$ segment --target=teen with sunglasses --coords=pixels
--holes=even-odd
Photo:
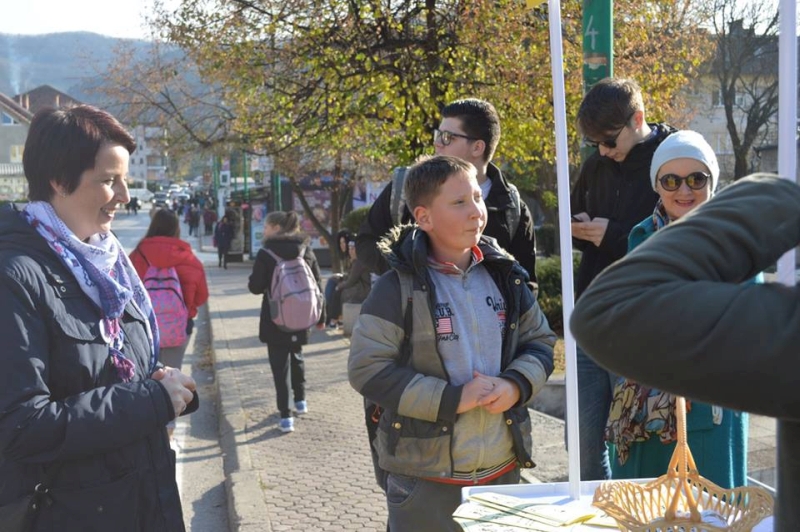
[[[433,146],[437,155],[451,155],[467,161],[477,168],[477,176],[488,212],[487,224],[483,233],[496,239],[500,247],[511,253],[529,274],[531,281],[535,283],[535,240],[533,219],[527,205],[519,199],[519,194],[491,161],[500,139],[500,120],[497,112],[491,103],[479,99],[469,98],[452,102],[441,109],[442,120],[433,133]],[[358,256],[373,273],[384,273],[388,266],[378,250],[377,243],[397,222],[392,216],[393,182],[389,182],[372,206],[359,231],[356,242]],[[405,224],[414,220],[407,207],[403,206],[400,221]],[[511,224],[510,219],[516,219],[516,224]]]
[[[653,191],[649,177],[650,164],[655,150],[675,129],[665,124],[648,124],[645,119],[645,111],[640,89],[634,80],[607,78],[597,83],[586,95],[578,111],[578,127],[587,145],[596,146],[597,150],[583,164],[571,195],[571,210],[576,220],[571,225],[574,246],[583,253],[576,273],[575,292],[577,299],[601,271],[626,254],[628,235],[635,224],[653,212],[658,197]],[[577,355],[581,472],[582,480],[609,479],[611,472],[604,434],[615,377],[594,363],[578,345]]]
[[[616,383],[606,432],[607,440],[614,445],[614,457],[611,461],[612,473],[614,479],[658,477],[666,471],[677,440],[674,396],[620,376]],[[629,247],[631,251],[657,232],[710,199],[716,188],[719,175],[719,166],[713,150],[699,133],[692,131],[679,131],[666,138],[654,153],[650,174],[652,186],[660,198],[652,214],[634,227],[629,237]],[[688,441],[700,474],[726,489],[744,485],[746,480],[747,414],[691,400],[687,418]]]

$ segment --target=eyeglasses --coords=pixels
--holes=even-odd
[[[600,144],[610,149],[613,149],[617,147],[617,140],[623,130],[627,127],[630,120],[634,115],[635,111],[626,118],[624,124],[612,138],[606,140],[600,141],[596,141],[583,137],[584,144],[593,148],[597,148]]]
[[[438,129],[434,129],[433,134],[434,132],[434,143],[439,143],[444,146],[449,146],[455,136],[456,137],[463,138],[469,140],[479,140],[476,138],[461,134],[448,131],[443,131]]]
[[[700,190],[705,188],[711,176],[702,172],[694,172],[684,177],[673,174],[666,174],[659,178],[659,182],[664,190],[669,191],[675,191],[679,189],[684,181],[691,190]]]

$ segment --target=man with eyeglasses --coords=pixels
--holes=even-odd
[[[665,124],[647,124],[640,87],[631,79],[606,78],[594,85],[584,98],[578,112],[577,123],[586,145],[598,149],[584,161],[571,195],[573,245],[583,253],[575,278],[575,296],[577,300],[600,272],[626,254],[628,237],[632,227],[653,212],[658,196],[653,190],[649,175],[651,161],[656,148],[675,129]],[[595,364],[578,346],[577,353],[581,480],[598,480],[611,478],[609,455],[604,436],[611,402],[615,376]]]
[[[510,253],[529,273],[531,282],[535,284],[535,246],[534,223],[530,212],[515,187],[506,180],[498,167],[491,162],[500,138],[500,121],[496,110],[490,103],[479,99],[470,98],[455,101],[442,108],[442,120],[433,135],[433,143],[436,154],[454,156],[472,163],[477,168],[477,179],[482,191],[488,213],[487,224],[483,233],[496,239],[501,247]],[[358,258],[363,261],[373,273],[383,273],[388,268],[377,247],[377,243],[397,222],[408,223],[413,220],[410,212],[403,204],[397,216],[392,215],[401,196],[394,189],[395,183],[402,183],[402,174],[399,180],[394,179],[383,190],[372,206],[359,231],[356,241]]]

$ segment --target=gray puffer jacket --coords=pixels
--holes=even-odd
[[[124,353],[134,361],[137,369],[132,382],[121,383],[108,359],[108,349],[99,332],[100,313],[47,244],[11,206],[0,209],[0,338],[4,339],[0,364],[0,507],[31,493],[52,466],[60,468],[50,492],[52,504],[42,505],[35,522],[34,531],[73,531],[178,532],[184,530],[181,506],[175,478],[175,458],[164,426],[175,415],[168,394],[161,384],[149,378],[151,355],[144,317],[129,303],[121,320],[125,338]]]
[[[436,290],[428,266],[428,237],[413,226],[393,229],[391,238],[384,242],[384,253],[392,269],[378,280],[364,303],[353,332],[348,367],[350,383],[361,395],[385,408],[379,424],[377,443],[380,466],[387,471],[410,476],[449,478],[453,476],[453,449],[454,433],[460,430],[460,422],[476,412],[456,414],[463,387],[451,384],[438,346],[433,313],[436,301]],[[479,245],[484,257],[482,263],[501,292],[507,307],[499,376],[515,382],[521,391],[520,402],[502,414],[498,428],[510,431],[514,456],[521,467],[534,467],[531,457],[532,440],[530,417],[526,406],[541,388],[553,369],[553,346],[556,338],[526,284],[528,277],[524,269],[496,245],[494,239],[483,236]],[[411,354],[409,365],[398,367],[404,323],[400,276],[410,276],[413,284]],[[498,440],[495,434],[485,434],[484,443]],[[486,448],[487,460],[492,450]],[[476,438],[459,440],[474,442]]]

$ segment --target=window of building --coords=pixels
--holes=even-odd
[[[24,145],[12,145],[10,148],[10,158],[9,163],[22,163]]]
[[[712,105],[715,107],[723,107],[724,103],[721,88],[717,88],[716,90],[712,91]],[[735,106],[740,107],[744,106],[745,102],[745,94],[740,92],[736,92],[734,104]]]
[[[0,125],[16,125],[18,122],[12,117],[8,114],[4,112],[0,112]]]

